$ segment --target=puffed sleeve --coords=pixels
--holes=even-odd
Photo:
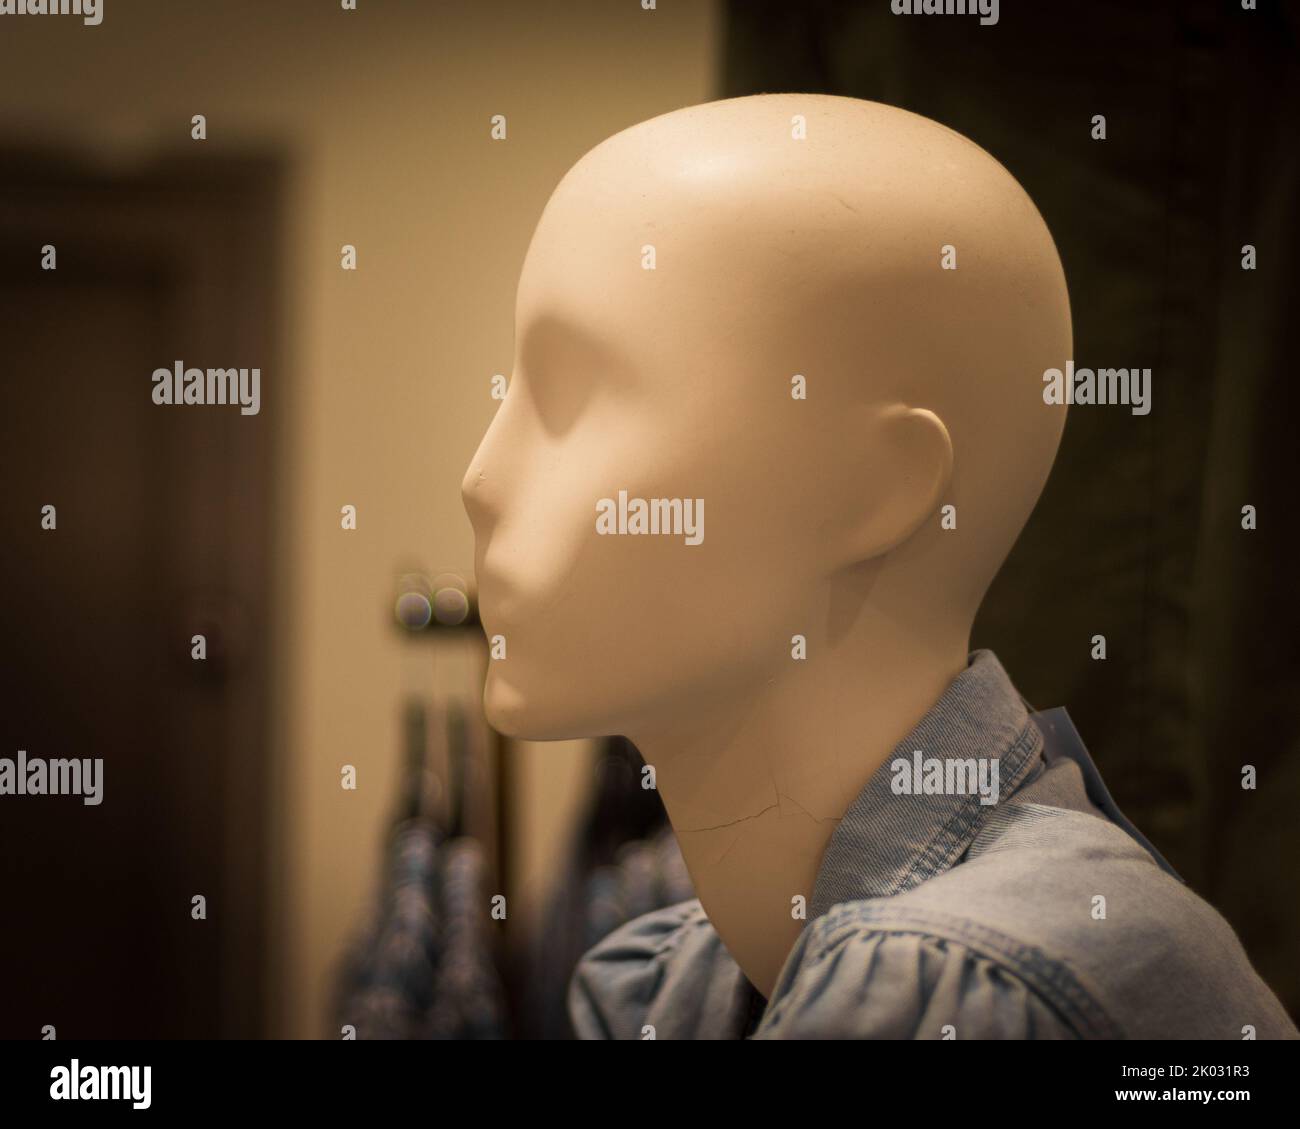
[[[710,925],[697,899],[647,914],[617,929],[582,957],[569,984],[568,1003],[570,1019],[579,1039],[740,1038],[749,1016],[750,988]]]
[[[824,941],[812,930],[805,931],[782,976],[756,1038],[940,1039],[1071,1039],[1079,1036],[1057,1012],[1010,969],[956,941],[919,932],[879,931],[864,927],[841,932]]]

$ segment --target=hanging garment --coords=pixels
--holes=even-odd
[[[590,948],[634,917],[693,897],[693,888],[658,794],[642,786],[642,757],[630,742],[617,737],[607,742],[596,765],[592,798],[564,876],[557,885],[530,954],[526,993],[520,1007],[520,1033],[533,1038],[562,1039],[574,1037],[566,1003],[568,984],[579,959]]]
[[[378,920],[345,963],[336,1011],[340,1027],[351,1025],[360,1039],[408,1039],[417,1037],[433,1000],[435,968],[439,961],[441,918],[437,905],[438,833],[433,822],[419,818],[405,821],[395,829],[388,856],[385,891]]]
[[[419,1037],[434,1039],[501,1039],[507,1035],[507,1012],[504,989],[494,961],[495,940],[490,931],[490,895],[486,887],[486,868],[482,846],[471,838],[461,838],[448,842],[442,852],[441,879],[441,912],[444,925],[432,989],[432,1000]]]

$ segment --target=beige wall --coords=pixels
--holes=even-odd
[[[117,162],[189,140],[190,115],[207,114],[211,150],[236,151],[258,142],[285,148],[289,157],[281,370],[262,377],[287,383],[277,456],[276,793],[279,841],[271,867],[275,1034],[307,1036],[327,1031],[327,988],[342,944],[369,908],[382,834],[395,798],[400,739],[398,701],[411,672],[387,613],[395,572],[409,564],[470,572],[473,541],[459,501],[459,478],[494,410],[487,381],[511,366],[513,288],[528,238],[551,187],[574,160],[604,136],[658,113],[713,97],[719,16],[709,0],[669,0],[647,13],[637,1],[516,3],[361,0],[354,13],[329,0],[224,0],[220,3],[107,0],[103,25],[92,29],[64,17],[13,17],[27,22],[0,33],[0,131],[66,138]],[[521,863],[535,897],[559,844],[560,821],[573,805],[581,751],[545,745],[518,758],[528,804],[517,814]],[[339,787],[339,766],[358,765],[360,790],[347,794]],[[497,112],[508,116],[509,140],[489,141],[488,119]],[[357,245],[359,271],[339,270],[339,247]],[[358,507],[358,531],[340,531],[339,507]]]

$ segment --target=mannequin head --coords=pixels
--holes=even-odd
[[[484,703],[490,722],[505,734],[541,740],[623,733],[638,742],[669,726],[723,721],[790,674],[793,635],[854,671],[914,654],[964,652],[978,604],[1042,490],[1063,428],[1065,408],[1043,404],[1042,374],[1071,355],[1066,285],[1052,239],[1033,205],[1008,172],[977,146],[943,126],[893,107],[831,96],[762,95],[689,107],[635,126],[599,144],[568,172],[544,208],[518,285],[514,369],[508,393],[470,465],[462,489],[475,531],[479,601],[486,634],[505,636],[507,659],[490,663]],[[597,532],[598,505],[623,491],[632,499],[683,499],[704,536]],[[940,506],[956,507],[956,529],[941,528]],[[954,248],[956,269],[944,269],[944,247]]]

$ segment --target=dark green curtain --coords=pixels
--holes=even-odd
[[[1294,266],[1300,265],[1300,100],[1297,96],[1297,5],[1262,0],[1252,12],[1235,0],[1090,1],[1002,0],[998,24],[982,27],[975,16],[893,15],[888,2],[734,0],[727,9],[724,96],[780,91],[826,92],[885,102],[937,119],[981,144],[1015,175],[1038,205],[1060,249],[1070,289],[1077,365],[1152,368],[1152,412],[1140,418],[1121,410],[1072,410],[1050,485],[981,610],[973,645],[994,648],[1031,704],[1068,707],[1121,807],[1202,895],[1229,918],[1265,979],[1300,1016],[1300,632],[1297,437],[1300,371],[1287,351],[1300,327]],[[1243,244],[1257,247],[1257,270],[1241,269]],[[1106,636],[1107,660],[1091,659],[1092,636]],[[1107,140],[1092,139],[1092,118],[1105,115]],[[1245,505],[1257,508],[1258,529],[1242,530]],[[1241,787],[1246,764],[1258,771],[1256,790]]]

